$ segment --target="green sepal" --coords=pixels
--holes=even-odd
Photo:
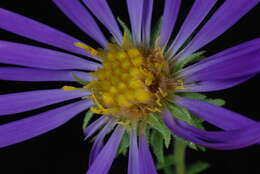
[[[190,124],[194,124],[193,123],[192,117],[187,109],[180,107],[180,106],[173,103],[170,103],[167,105],[169,110],[172,114],[172,115],[178,119],[179,119],[186,122]]]
[[[204,100],[205,102],[215,105],[220,106],[224,106],[226,102],[224,101],[226,100],[220,99],[208,99]]]
[[[184,121],[189,124],[197,128],[204,129],[203,125],[202,124],[203,120],[196,116],[192,114],[186,109],[175,104],[171,103],[170,103],[166,106],[168,106],[169,110],[172,114],[175,117],[180,120]],[[195,150],[199,150],[205,151],[205,148],[199,145],[196,145],[196,144],[185,140],[181,138],[176,136],[175,138],[178,139],[184,143],[188,145],[188,147],[189,147]]]
[[[215,105],[220,106],[226,105],[224,104],[226,103],[225,100],[217,98],[218,99],[207,98],[207,96],[200,93],[185,92],[184,93],[180,93],[176,94],[186,98],[189,98],[202,101]]]
[[[92,117],[93,117],[94,113],[90,111],[90,109],[86,112],[83,122],[83,129],[87,127],[88,124]]]
[[[179,95],[183,97],[188,98],[199,100],[203,100],[207,98],[207,96],[200,93],[192,92],[184,92],[182,93],[176,93]]]
[[[124,35],[125,34],[129,41],[132,41],[132,34],[130,30],[126,24],[125,25],[125,21],[124,23],[119,17],[117,19],[119,23],[123,30]]]
[[[120,146],[118,151],[118,155],[123,154],[121,155],[126,155],[129,145],[129,134],[126,132],[125,132],[121,141]]]
[[[164,140],[160,133],[158,131],[152,130],[150,138],[150,142],[152,149],[153,152],[156,157],[157,161],[160,163],[164,163]]]
[[[90,82],[84,80],[80,78],[74,74],[72,72],[72,76],[76,81],[82,85],[86,85]]]
[[[151,126],[149,127],[153,128],[159,132],[163,138],[166,149],[167,148],[169,147],[171,139],[171,133],[160,118],[158,114],[152,113],[149,116],[149,120],[148,118],[147,123]]]
[[[176,65],[175,64],[174,71],[175,72],[176,72],[182,69],[189,64],[191,64],[199,61],[203,59],[204,58],[206,58],[202,55],[206,52],[205,51],[201,51],[196,53],[195,53],[187,57],[180,62]]]
[[[150,43],[150,47],[153,48],[156,46],[158,41],[160,37],[161,28],[162,24],[162,18],[161,16],[153,28],[151,35]]]
[[[195,163],[191,165],[187,168],[187,172],[185,173],[190,174],[197,174],[204,171],[210,167],[210,165],[208,163],[204,162],[198,162],[196,163]]]
[[[165,156],[164,159],[164,163],[158,163],[157,165],[157,169],[162,169],[167,168],[176,164],[175,163],[174,155],[167,155],[169,156]]]

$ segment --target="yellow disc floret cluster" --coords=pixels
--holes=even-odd
[[[83,87],[85,89],[93,94],[90,96],[91,100],[97,105],[91,108],[94,113],[109,115],[122,119],[139,119],[144,118],[151,112],[160,112],[163,106],[163,100],[170,95],[170,91],[173,91],[176,86],[176,82],[169,76],[169,66],[163,55],[162,50],[159,48],[148,49],[143,46],[135,47],[128,41],[124,41],[121,47],[116,44],[109,44],[107,49],[100,49],[96,50],[85,45],[76,44],[80,47],[85,49],[85,50],[101,59],[103,66],[96,71],[91,73],[93,80]]]

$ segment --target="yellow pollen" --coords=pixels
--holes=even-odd
[[[160,88],[158,88],[160,93],[163,97],[167,97],[165,96],[169,95]]]
[[[100,114],[105,114],[119,118],[118,124],[126,125],[130,124],[129,120],[145,118],[150,112],[160,112],[163,107],[163,99],[168,95],[169,87],[177,87],[182,85],[176,85],[175,81],[168,85],[167,82],[171,82],[168,78],[169,74],[167,74],[167,63],[165,58],[161,56],[162,55],[161,49],[154,50],[135,46],[124,36],[123,43],[121,46],[114,44],[108,44],[108,48],[103,50],[101,49],[96,50],[88,46],[81,43],[76,43],[75,45],[84,49],[91,54],[101,58],[103,66],[91,74],[94,79],[82,88],[93,93],[89,98],[97,105],[91,108],[91,111]],[[70,90],[74,90],[74,88],[64,87],[64,89]]]
[[[128,50],[128,55],[131,57],[135,57],[140,55],[140,54],[139,50],[135,48],[132,48]]]
[[[75,46],[83,49],[87,51],[86,52],[90,53],[91,55],[96,56],[98,52],[93,48],[84,44],[80,42],[78,42],[74,44]]]
[[[117,56],[119,60],[126,59],[127,58],[127,54],[123,51],[119,52]]]
[[[131,125],[129,124],[132,122],[128,121],[124,121],[126,122],[120,121],[115,123],[125,126]]]
[[[142,89],[139,89],[135,91],[135,98],[140,101],[143,102],[148,102],[151,98],[149,92]]]
[[[184,86],[183,80],[177,80],[177,86],[174,88],[177,90],[185,90],[186,88]]]
[[[141,74],[138,68],[133,68],[130,70],[130,74],[134,77],[136,77],[136,76]]]
[[[109,110],[108,109],[104,109],[93,107],[90,108],[91,112],[98,114],[108,114],[109,112]]]
[[[135,57],[133,58],[132,59],[132,63],[136,66],[138,67],[142,65],[143,63],[143,58],[141,57]]]
[[[64,86],[61,88],[65,91],[71,91],[80,90],[78,88],[71,86]]]

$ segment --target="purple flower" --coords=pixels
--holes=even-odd
[[[89,168],[87,174],[107,174],[117,154],[129,147],[128,174],[157,174],[149,147],[148,135],[158,131],[163,137],[165,144],[169,144],[170,139],[169,130],[175,135],[196,144],[215,149],[236,149],[260,143],[260,123],[238,114],[208,102],[206,97],[195,92],[205,92],[221,90],[235,86],[255,76],[260,70],[260,38],[256,39],[231,48],[201,60],[202,54],[198,50],[222,34],[248,12],[258,4],[259,0],[247,0],[225,1],[198,32],[194,32],[215,5],[218,0],[195,0],[191,9],[174,40],[170,39],[178,15],[181,0],[165,0],[164,11],[161,22],[152,33],[151,24],[153,5],[153,0],[126,0],[131,24],[131,32],[121,20],[118,20],[124,32],[122,32],[106,1],[102,0],[82,0],[87,9],[77,0],[53,0],[58,8],[83,31],[101,46],[98,50],[64,33],[40,23],[6,10],[0,8],[0,28],[31,39],[40,42],[80,55],[86,56],[99,61],[89,61],[71,54],[7,41],[0,41],[0,63],[24,66],[22,67],[0,67],[0,80],[28,81],[32,82],[43,81],[58,81],[79,82],[82,87],[65,86],[61,89],[44,90],[0,95],[0,112],[2,116],[28,111],[72,99],[81,99],[80,101],[57,108],[34,116],[9,123],[0,126],[0,148],[24,141],[49,131],[65,123],[73,117],[89,108],[87,120],[93,113],[102,114],[99,118],[85,128],[86,139],[92,136],[98,132],[90,154]],[[109,30],[113,37],[111,41],[104,36],[90,12]],[[222,130],[220,131],[207,131],[201,128],[202,119]],[[112,134],[107,142],[103,141],[108,134]],[[195,121],[201,118],[201,122]]]

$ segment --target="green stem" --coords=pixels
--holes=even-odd
[[[180,140],[176,139],[175,141],[174,150],[174,158],[176,170],[176,174],[185,174],[185,153],[186,145],[182,142]]]

